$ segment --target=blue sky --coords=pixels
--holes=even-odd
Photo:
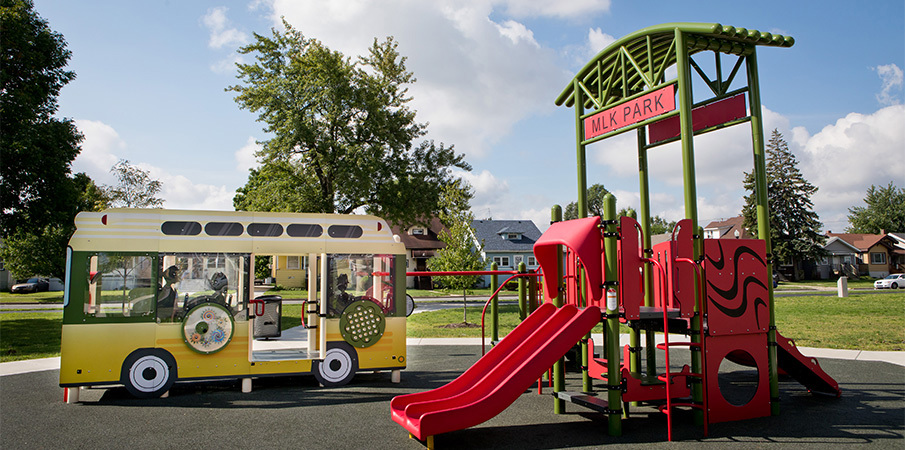
[[[108,169],[122,157],[148,170],[164,183],[165,208],[231,209],[235,189],[245,184],[258,142],[268,138],[254,114],[239,109],[226,87],[235,84],[236,48],[252,41],[252,33],[268,35],[283,17],[307,35],[351,56],[363,54],[373,39],[393,35],[418,81],[410,90],[419,121],[429,122],[430,139],[456,145],[475,169],[463,175],[476,189],[473,210],[477,218],[530,219],[546,229],[551,204],[565,204],[575,199],[574,111],[552,104],[574,73],[613,40],[643,27],[668,22],[713,22],[794,36],[796,44],[788,49],[760,47],[758,53],[767,138],[774,127],[784,134],[806,178],[821,189],[812,199],[826,230],[843,231],[848,207],[860,204],[870,184],[905,186],[905,113],[902,70],[905,66],[905,1],[760,1],[756,2],[575,0],[567,2],[532,0],[418,1],[414,0],[354,1],[107,1],[35,0],[36,10],[67,40],[77,78],[61,92],[59,115],[74,119],[85,136],[82,153],[72,165],[104,185],[115,182]],[[743,202],[742,173],[751,170],[749,126],[741,125],[695,139],[699,218],[704,222],[738,215]],[[638,188],[633,135],[595,143],[588,151],[588,183],[601,183],[618,195],[619,207],[638,206]],[[677,147],[664,145],[652,159],[652,213],[673,220],[681,219],[684,211]]]

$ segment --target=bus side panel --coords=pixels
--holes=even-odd
[[[163,348],[172,354],[177,361],[178,379],[217,377],[242,376],[250,374],[250,363],[248,357],[248,327],[246,321],[235,321],[231,342],[215,353],[206,354],[200,353],[194,350],[186,343],[182,334],[183,323],[165,323],[157,325],[156,347]]]
[[[126,357],[133,351],[139,348],[155,347],[156,323],[117,323],[80,325],[66,324],[62,325],[60,385],[81,385],[115,383],[120,383],[122,365]]]
[[[357,349],[359,370],[378,369],[402,369],[406,367],[406,317],[387,317],[385,332],[379,341],[372,346]],[[328,334],[328,340],[334,340],[335,337]],[[338,340],[343,339],[337,331]]]

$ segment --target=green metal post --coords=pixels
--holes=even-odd
[[[528,282],[529,309],[529,313],[533,313],[540,305],[538,303],[538,282],[537,277],[529,277]],[[534,273],[533,269],[531,272]]]
[[[557,281],[558,291],[556,295],[553,299],[553,304],[558,308],[563,306],[562,285],[563,261],[563,256],[562,247],[558,245],[557,258],[558,263],[556,272],[549,275],[554,276]],[[553,388],[554,392],[560,392],[565,390],[564,360],[561,358],[554,363],[553,370]],[[558,205],[553,205],[551,212],[551,223],[562,221],[562,208]],[[565,413],[565,401],[554,396],[554,414],[561,414]],[[549,276],[545,273],[544,277]]]
[[[645,127],[639,127],[637,132],[640,197],[639,217],[643,233],[642,247],[646,250],[651,248],[651,229],[649,179],[649,172],[647,154],[647,139]],[[655,335],[652,327],[648,326],[645,331],[646,367],[647,375],[652,376],[656,375],[656,358]],[[653,306],[653,277],[651,264],[646,262],[643,266],[643,280],[645,288],[645,297],[644,302],[645,306]],[[640,352],[633,352],[631,372],[636,375],[640,370]],[[637,349],[640,344],[640,338],[636,344],[634,337],[630,344]],[[633,337],[638,331],[633,328]]]
[[[752,46],[750,54],[746,56],[746,64],[749,92],[749,101],[754,159],[756,207],[758,230],[758,238],[765,241],[767,257],[766,266],[767,273],[772,277],[773,269],[773,261],[770,222],[770,211],[767,188],[766,165],[763,125],[761,115],[762,110],[755,48]],[[769,325],[767,337],[768,341],[768,365],[771,401],[771,414],[776,415],[780,413],[778,379],[778,367],[776,343],[776,335],[773,285],[771,281],[768,285],[768,297]]]
[[[498,300],[498,296],[494,294],[491,300],[491,340],[494,344],[499,341],[499,323]],[[491,274],[491,290],[495,292],[499,285],[497,274]],[[498,271],[498,264],[494,261],[491,265],[491,271]]]
[[[528,312],[527,297],[527,283],[525,277],[520,277],[518,281],[519,314],[520,320],[524,320],[527,316]],[[528,273],[524,262],[520,262],[517,269],[520,274]]]
[[[604,228],[608,235],[604,239],[605,258],[606,306],[605,346],[604,350],[607,363],[608,397],[609,409],[614,412],[608,413],[608,431],[611,436],[621,436],[622,424],[622,415],[620,410],[622,403],[622,392],[618,389],[621,385],[619,339],[620,334],[618,314],[618,289],[609,283],[617,280],[617,226],[611,223]],[[603,201],[604,221],[616,221],[616,198],[611,194],[606,194]]]
[[[690,62],[685,36],[680,30],[676,29],[676,55],[678,74],[678,101],[680,113],[679,118],[680,124],[684,188],[684,201],[686,218],[690,219],[697,233],[698,221],[693,141],[692,108],[693,103]],[[691,352],[692,373],[701,373],[703,365],[703,352]],[[703,387],[701,383],[694,383],[692,387],[692,400],[698,403],[703,403]],[[700,343],[702,338],[699,324],[697,320],[692,320],[692,343]],[[703,424],[703,411],[694,409],[695,423]],[[693,258],[696,262],[700,258],[699,245],[695,245]],[[697,277],[695,277],[694,298],[697,298],[698,292],[703,287],[698,285]],[[702,312],[695,306],[695,310],[698,314]],[[696,241],[702,237],[697,235]]]
[[[580,88],[578,79],[574,79],[573,85],[575,96],[576,132],[576,139],[577,181],[578,194],[577,199],[577,212],[578,218],[586,218],[588,213],[587,200],[586,152],[586,147],[583,143],[584,138],[583,123],[581,117],[584,113],[584,102],[581,88]],[[593,391],[593,387],[592,380],[586,368],[588,367],[588,341],[592,335],[588,332],[581,341],[580,347],[582,355],[582,381],[583,391],[588,393]],[[582,291],[584,287],[583,283],[580,284]],[[581,274],[577,274],[581,280]]]

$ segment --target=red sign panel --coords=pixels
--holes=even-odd
[[[745,94],[741,93],[732,97],[724,99],[693,109],[692,114],[692,130],[697,131],[745,117],[747,112],[746,107]],[[649,143],[654,144],[680,135],[680,127],[679,116],[674,116],[650,124],[648,128],[649,134]]]
[[[671,85],[644,95],[635,99],[610,108],[597,113],[584,119],[585,141],[590,139],[634,124],[676,109],[675,92],[675,85]]]

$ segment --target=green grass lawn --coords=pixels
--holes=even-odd
[[[33,303],[37,304],[44,303],[50,304],[57,303],[62,304],[63,300],[63,291],[57,291],[55,292],[43,292],[28,294],[14,294],[7,292],[0,292],[0,304],[21,303]]]
[[[894,293],[882,294],[867,292],[854,292],[847,299],[830,296],[776,297],[776,326],[782,335],[795,341],[799,346],[827,348],[894,351],[905,351],[905,294]],[[0,362],[59,356],[62,318],[62,312],[18,312],[0,314]],[[463,323],[463,312],[461,308],[428,312],[412,315],[407,324],[409,337],[480,337],[481,307],[468,307],[468,323],[478,324],[477,328],[448,328],[444,325]],[[518,311],[516,305],[500,305],[500,337],[504,336],[518,324]],[[301,325],[301,305],[283,305],[281,329],[287,329]],[[489,308],[485,336],[490,337]]]

